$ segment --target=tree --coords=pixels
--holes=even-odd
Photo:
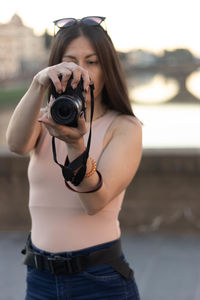
[[[48,51],[50,48],[52,39],[52,35],[49,34],[47,29],[46,29],[44,34],[43,35],[45,47]]]

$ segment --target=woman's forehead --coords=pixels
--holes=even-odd
[[[90,51],[95,52],[94,49],[94,48],[92,44],[88,38],[84,36],[79,36],[81,37],[76,38],[70,42],[66,48],[65,52],[68,52],[78,50],[82,50],[86,51],[86,50]]]
[[[66,48],[64,52],[63,58],[70,57],[68,58],[84,57],[86,58],[97,55],[96,54],[96,52],[90,41],[87,38],[83,37],[79,37],[70,42],[70,43]]]

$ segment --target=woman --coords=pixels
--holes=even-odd
[[[117,55],[111,40],[107,33],[100,25],[105,18],[101,17],[87,17],[80,20],[66,18],[53,22],[60,28],[54,39],[49,61],[49,66],[36,74],[27,92],[21,100],[14,112],[9,124],[7,132],[7,140],[11,151],[24,155],[31,152],[28,173],[30,188],[30,194],[29,205],[32,223],[31,234],[28,239],[26,246],[24,263],[27,264],[27,289],[26,300],[35,299],[83,299],[87,300],[104,299],[139,299],[137,287],[120,247],[120,229],[118,221],[118,216],[126,189],[136,173],[141,158],[142,148],[142,132],[140,123],[132,112],[123,76]],[[58,124],[52,119],[50,111],[55,99],[51,94],[49,103],[45,109],[41,109],[46,92],[52,82],[57,92],[62,95],[70,78],[72,78],[71,85],[74,90],[83,78],[84,96],[86,100],[86,115],[81,113],[77,121],[77,126],[73,127]],[[79,185],[73,185],[73,180],[66,180],[66,185],[60,169],[53,160],[51,144],[51,137],[56,137],[56,148],[58,161],[64,162],[68,154],[68,163],[73,162],[84,153],[88,142],[91,108],[92,82],[94,86],[94,111],[92,127],[92,137],[90,150],[86,165],[85,175]],[[79,168],[72,174],[75,178]]]

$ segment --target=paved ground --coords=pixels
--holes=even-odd
[[[149,235],[136,235],[124,234],[122,241],[125,254],[131,265],[134,269],[141,296],[141,300],[200,300],[200,236],[183,236]],[[25,287],[25,269],[21,263],[22,257],[20,251],[24,244],[26,233],[14,232],[6,233],[0,231],[0,300],[23,300]]]

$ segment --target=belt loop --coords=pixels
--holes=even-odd
[[[48,263],[51,273],[54,274],[55,272],[52,258],[48,257],[47,260],[48,258]]]
[[[40,270],[43,270],[43,261],[42,256],[38,253],[34,253],[34,258],[35,266],[38,270],[42,271]]]
[[[39,268],[37,260],[37,255],[34,255],[34,259],[35,265],[37,269]]]
[[[72,259],[70,258],[65,258],[65,263],[66,261],[67,267],[68,269],[70,274],[74,273],[73,272],[72,265],[71,266]]]

